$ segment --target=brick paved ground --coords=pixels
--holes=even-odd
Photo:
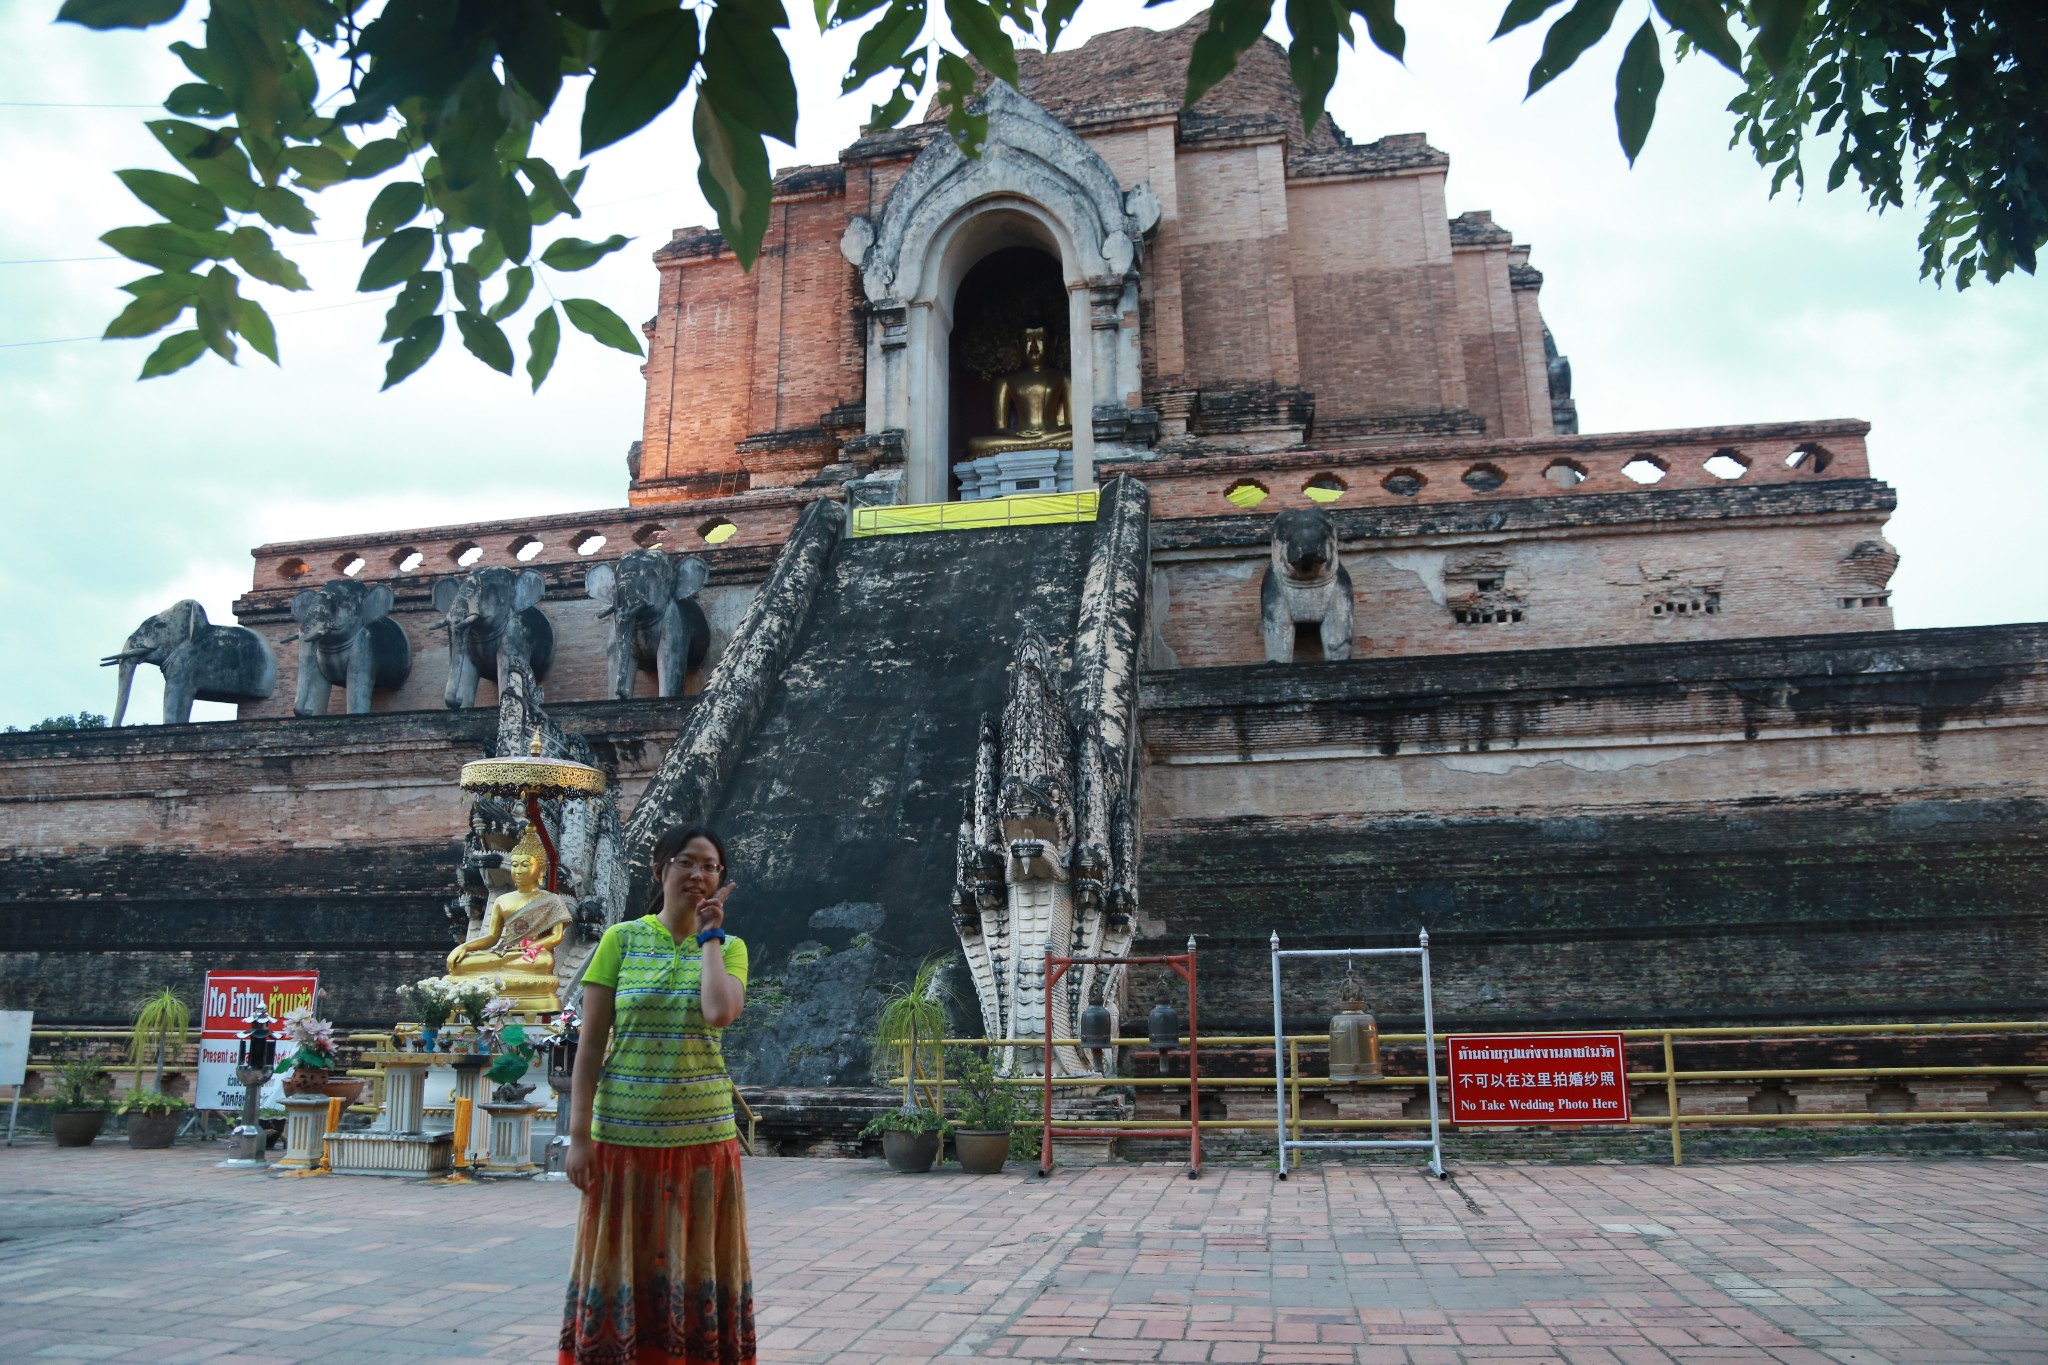
[[[2048,1165],[2030,1161],[1734,1163],[1686,1167],[1474,1165],[1443,1185],[1397,1167],[1312,1169],[1281,1186],[1264,1170],[1214,1170],[1198,1183],[1160,1166],[1061,1171],[1054,1177],[891,1176],[876,1163],[764,1160],[747,1167],[763,1361],[849,1364],[953,1356],[1160,1361],[1808,1361],[1813,1362],[2048,1361]],[[0,1152],[0,1360],[117,1359],[157,1363],[550,1360],[576,1196],[563,1184],[418,1185],[368,1179],[271,1177],[215,1170],[216,1149],[58,1151],[47,1144]]]

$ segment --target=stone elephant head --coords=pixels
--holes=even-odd
[[[325,713],[331,686],[345,687],[349,714],[365,714],[370,710],[373,688],[395,689],[404,685],[411,668],[411,647],[402,629],[387,618],[395,598],[389,584],[366,584],[339,578],[319,588],[308,588],[295,595],[290,610],[299,627],[299,674],[293,711],[302,717]]]
[[[1329,513],[1318,507],[1287,509],[1277,514],[1272,527],[1269,560],[1261,585],[1261,625],[1268,662],[1294,662],[1298,647],[1311,641],[1323,660],[1341,660],[1350,658],[1355,620],[1351,577],[1340,561],[1338,531]]]
[[[554,644],[552,627],[538,605],[545,593],[545,580],[539,572],[492,566],[478,569],[461,578],[442,578],[433,587],[433,603],[445,616],[449,650],[449,669],[444,701],[451,710],[473,706],[480,679],[502,682],[509,662],[522,659],[535,679],[544,679],[551,663]]]
[[[246,627],[213,625],[201,604],[187,598],[149,617],[130,634],[121,651],[102,659],[102,665],[119,667],[117,699],[112,724],[122,725],[137,664],[156,664],[164,674],[163,723],[188,723],[194,700],[239,702],[267,699],[275,685],[276,667],[267,642]]]
[[[615,564],[599,563],[586,574],[586,594],[601,605],[600,616],[609,620],[608,659],[613,695],[623,700],[633,697],[635,664],[657,673],[657,696],[680,697],[688,670],[702,664],[709,647],[709,624],[693,596],[708,582],[709,564],[695,556],[672,556],[656,548],[630,551]]]

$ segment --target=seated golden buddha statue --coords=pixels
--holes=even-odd
[[[1069,379],[1065,373],[1046,368],[1047,336],[1043,327],[1029,327],[1022,334],[1025,368],[1000,377],[995,383],[994,412],[998,433],[968,440],[970,459],[1022,450],[1072,449]]]
[[[514,1000],[520,1015],[552,1014],[560,1009],[554,954],[575,916],[565,898],[541,888],[547,857],[536,833],[530,828],[508,855],[508,870],[515,886],[496,895],[486,907],[479,932],[450,953],[446,964],[451,977],[496,976],[503,981],[502,993]]]

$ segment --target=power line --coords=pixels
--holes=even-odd
[[[61,263],[84,263],[104,261],[125,261],[130,259],[114,253],[94,256],[62,258],[27,258],[11,260],[0,260],[0,267]],[[583,210],[591,210],[683,192],[684,187],[675,187],[579,206]],[[359,238],[352,236],[301,241],[288,241],[283,245],[292,249],[310,246],[359,242]]]
[[[13,108],[82,108],[105,109],[160,109],[162,104],[146,103],[37,102],[31,101],[0,101],[0,107]]]
[[[279,317],[290,317],[386,301],[380,297],[371,297],[279,313]],[[85,336],[83,337],[48,339],[0,344],[0,349],[10,349],[103,340],[103,336]]]

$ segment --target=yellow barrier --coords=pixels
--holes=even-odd
[[[976,501],[857,507],[852,510],[851,535],[856,538],[881,535],[996,528],[1010,526],[1093,522],[1098,516],[1099,493],[1094,490],[1067,493],[1025,494]]]
[[[1671,1135],[1673,1165],[1683,1165],[1681,1128],[1686,1125],[1774,1125],[1814,1123],[1999,1122],[2048,1120],[2048,1109],[1988,1110],[1929,1110],[1791,1113],[1681,1114],[1679,1081],[1862,1079],[1913,1077],[2048,1075],[2048,1064],[1677,1070],[1673,1046],[1679,1040],[1835,1036],[2048,1033],[2048,1021],[1990,1021],[1978,1023],[1731,1026],[1619,1029],[1625,1039],[1661,1043],[1663,1069],[1625,1073],[1632,1087],[1663,1083],[1667,1113],[1631,1116],[1627,1126],[1667,1126]],[[1298,1044],[1328,1043],[1326,1035],[1290,1035],[1293,1138],[1305,1128],[1337,1130],[1424,1127],[1426,1118],[1327,1119],[1301,1117],[1302,1090],[1396,1085],[1411,1089],[1428,1083],[1424,1075],[1390,1075],[1367,1081],[1339,1082],[1300,1074]],[[1131,1089],[1187,1086],[1181,1077],[1054,1078],[1053,1086]],[[1043,1049],[1044,1039],[940,1039],[940,1057],[946,1047]],[[941,1097],[950,1086],[943,1075],[913,1078],[907,1044],[902,1082],[908,1104],[918,1088]],[[1203,1130],[1273,1131],[1279,1119],[1201,1119]],[[1204,1077],[1202,1088],[1271,1090],[1272,1077]],[[1062,1126],[1106,1130],[1155,1127],[1157,1120],[1062,1120]],[[1272,1047],[1273,1035],[1203,1036],[1203,1046]],[[1381,1043],[1422,1043],[1423,1033],[1382,1033]],[[1038,1077],[1009,1077],[1004,1084],[1035,1089],[1044,1084]],[[1150,1048],[1149,1038],[1115,1038],[1118,1048]],[[1019,1120],[1018,1127],[1036,1130],[1039,1119]],[[1080,1039],[1060,1038],[1055,1045],[1080,1046]],[[1438,1087],[1449,1087],[1448,1074],[1438,1074]]]

